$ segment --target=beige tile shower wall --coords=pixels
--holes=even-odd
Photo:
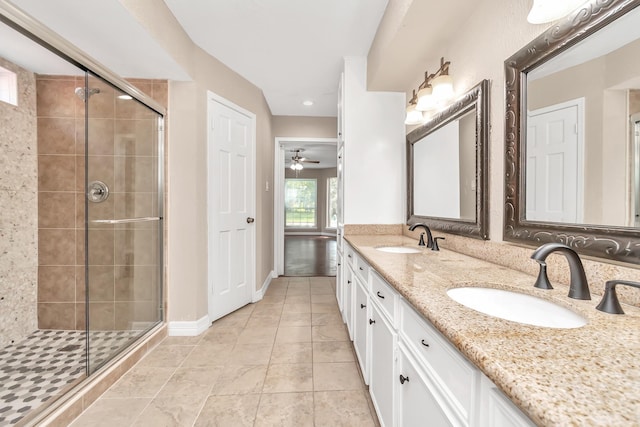
[[[75,88],[84,86],[84,77],[62,76],[38,76],[38,139],[40,149],[39,170],[40,238],[38,315],[40,329],[82,329],[86,328],[85,279],[85,151],[84,103],[74,94]],[[157,216],[157,198],[153,181],[140,171],[155,171],[157,156],[154,115],[132,101],[118,99],[116,90],[91,76],[88,87],[101,91],[89,97],[89,127],[88,180],[101,180],[110,188],[110,196],[105,202],[89,205],[89,220],[151,216]],[[152,265],[154,252],[157,248],[157,237],[148,224],[121,226],[91,224],[89,238],[89,321],[91,330],[130,329],[133,325],[155,320],[158,306],[157,271]],[[166,106],[167,101],[167,82],[154,80],[130,80],[133,84]]]
[[[34,74],[0,58],[0,67],[17,73],[18,107],[0,101],[0,348],[6,345],[20,340],[36,329],[37,255],[38,251],[37,232],[37,158],[36,123],[36,84]]]

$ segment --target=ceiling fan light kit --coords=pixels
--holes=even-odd
[[[307,159],[299,155],[305,150],[303,149],[295,149],[290,151],[295,154],[291,158],[292,164],[291,162],[290,169],[296,171],[296,177],[298,172],[304,169],[303,163],[318,164],[320,163],[320,161]]]

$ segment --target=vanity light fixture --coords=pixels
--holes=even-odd
[[[431,74],[426,70],[424,80],[419,86],[417,96],[415,93],[407,108],[407,117],[406,124],[416,124],[417,114],[413,123],[407,123],[410,118],[410,110],[413,104],[416,111],[421,112],[434,110],[453,97],[454,93],[453,88],[453,80],[449,73],[450,62],[445,60],[442,56],[440,67],[435,73]],[[425,121],[422,116],[420,122]]]
[[[408,125],[415,125],[423,123],[423,116],[422,112],[417,110],[416,106],[417,102],[417,97],[416,92],[417,91],[413,90],[413,95],[406,109],[406,113],[405,124]]]
[[[534,0],[533,5],[527,17],[527,21],[532,24],[541,24],[551,22],[561,18],[572,12],[587,2],[586,0]]]

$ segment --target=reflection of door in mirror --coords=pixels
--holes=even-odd
[[[633,12],[558,55],[527,72],[527,113],[525,211],[526,219],[532,221],[622,226],[636,226],[637,201],[636,167],[632,155],[635,151],[634,141],[630,138],[631,130],[630,116],[640,111],[639,93],[640,85],[640,13]],[[566,106],[576,99],[581,99],[583,104],[583,128],[578,117],[579,144],[582,136],[583,162],[578,156],[576,168],[573,155],[563,151],[539,146],[559,137],[568,137],[569,128],[562,131],[563,120],[553,114],[561,115],[560,106]],[[575,170],[576,187],[571,183],[570,175]]]
[[[415,198],[414,203],[414,214],[422,216],[475,220],[476,212],[476,124],[475,110],[471,110],[461,117],[450,122],[429,134],[413,145],[414,155],[414,162],[413,181]]]
[[[633,178],[633,192],[632,197],[634,197],[634,210],[632,215],[635,227],[640,227],[640,113],[636,113],[631,116],[631,137],[633,150],[632,161],[632,167],[634,171]],[[636,92],[637,101],[640,110],[640,91],[631,91],[631,92]],[[630,94],[630,106],[633,105],[633,100],[634,94]]]
[[[582,98],[528,112],[527,122],[526,169],[526,216],[527,220],[570,223],[583,222],[583,203],[584,173],[583,169],[584,133],[583,129],[584,113],[584,99]]]

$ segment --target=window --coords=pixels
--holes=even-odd
[[[326,223],[327,228],[337,228],[337,177],[332,177],[327,179],[327,225]]]
[[[317,203],[317,181],[314,179],[285,179],[285,227],[315,228],[317,223],[316,207]]]
[[[0,66],[0,100],[13,105],[17,106],[17,78],[16,74]]]

